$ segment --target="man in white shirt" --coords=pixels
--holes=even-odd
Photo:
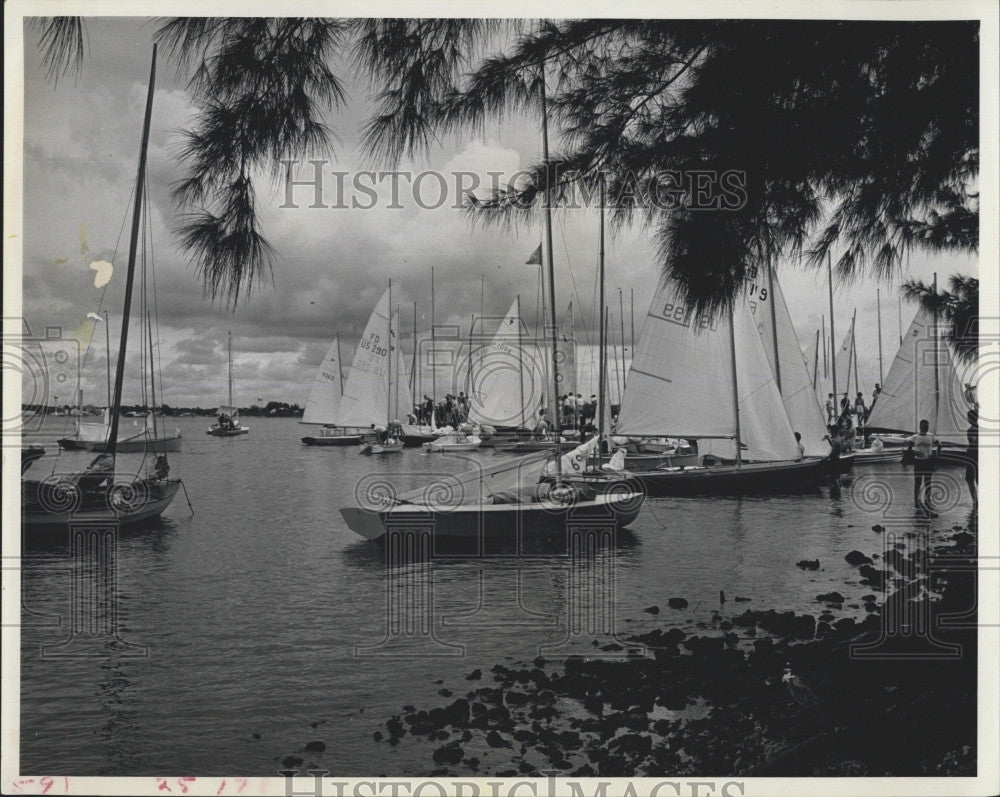
[[[922,419],[919,423],[919,432],[909,437],[906,444],[907,450],[912,451],[914,456],[914,506],[927,517],[935,518],[939,516],[932,511],[929,500],[934,469],[934,459],[936,455],[940,455],[941,442],[933,435],[929,433],[929,422]]]

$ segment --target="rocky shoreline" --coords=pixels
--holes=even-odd
[[[625,640],[636,652],[617,661],[579,657],[494,666],[490,672],[471,671],[462,685],[445,684],[439,694],[451,700],[426,710],[407,705],[372,732],[373,743],[425,746],[428,775],[516,776],[555,771],[567,776],[649,776],[724,773],[735,776],[970,776],[976,773],[977,641],[975,607],[976,530],[974,517],[967,527],[906,532],[881,552],[847,554],[866,594],[849,599],[836,592],[816,596],[823,608],[817,615],[734,609],[716,612],[698,636],[670,626]],[[937,629],[938,617],[962,614],[960,623]],[[835,615],[846,604],[866,613],[864,617]],[[879,542],[886,529],[873,526],[873,541]],[[912,633],[914,625],[930,627],[931,633]],[[798,566],[816,570],[816,560]]]

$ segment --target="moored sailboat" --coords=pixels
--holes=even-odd
[[[206,430],[206,434],[218,437],[231,437],[249,433],[250,429],[241,425],[238,408],[233,405],[233,383],[232,340],[231,332],[227,332],[228,354],[228,405],[217,407],[217,422]]]
[[[734,300],[727,315],[712,319],[697,319],[669,280],[663,277],[654,296],[629,373],[616,432],[628,436],[660,435],[697,440],[702,464],[692,467],[669,467],[634,473],[651,495],[712,493],[778,492],[817,485],[828,471],[822,458],[800,458],[791,424],[757,327],[742,295]]]
[[[154,44],[140,149],[130,239],[121,332],[113,393],[109,410],[109,426],[102,453],[84,470],[71,472],[51,472],[47,477],[31,478],[32,472],[42,460],[37,459],[22,466],[21,500],[22,522],[25,528],[37,528],[96,520],[123,525],[132,524],[158,517],[170,504],[181,486],[179,478],[169,478],[169,464],[165,452],[150,463],[145,455],[152,453],[143,448],[144,455],[135,472],[119,472],[119,425],[127,344],[146,180],[146,165],[155,81],[156,49]]]
[[[339,336],[335,336],[314,377],[313,384],[309,393],[301,423],[308,425],[322,425],[317,434],[304,436],[300,439],[305,445],[316,446],[339,446],[356,445],[361,442],[361,435],[337,425],[337,418],[343,393],[343,382],[339,342]]]

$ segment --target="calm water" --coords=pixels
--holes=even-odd
[[[25,774],[115,774],[274,775],[289,753],[340,774],[417,774],[432,769],[427,745],[373,743],[371,733],[405,704],[428,707],[449,702],[437,692],[447,686],[458,696],[479,685],[463,680],[466,673],[501,662],[532,659],[540,652],[595,652],[593,632],[567,638],[569,609],[598,585],[611,586],[615,632],[622,636],[673,624],[690,630],[719,610],[724,616],[769,607],[818,613],[817,594],[837,589],[853,604],[870,591],[842,559],[851,548],[876,553],[882,542],[870,527],[882,519],[876,478],[892,483],[896,465],[856,472],[855,493],[836,499],[823,494],[765,499],[667,499],[647,501],[628,538],[579,577],[564,555],[451,560],[387,571],[383,548],[351,533],[337,509],[352,502],[358,478],[381,467],[405,482],[431,470],[465,469],[445,457],[411,449],[387,460],[360,456],[354,448],[307,448],[298,442],[303,429],[293,420],[246,419],[250,435],[219,440],[203,434],[211,418],[177,419],[185,436],[184,451],[171,457],[175,474],[183,479],[195,511],[192,517],[181,493],[158,528],[124,534],[119,547],[118,584],[121,638],[148,647],[148,656],[130,657],[99,651],[94,656],[54,658],[39,651],[66,640],[71,582],[67,547],[60,543],[29,549],[24,556],[21,691],[21,772]],[[387,599],[391,591],[425,588],[432,594],[433,637],[420,635],[411,643],[380,644],[388,633]],[[943,510],[935,529],[966,522],[970,504],[965,493]],[[323,755],[297,752],[314,738],[327,744]],[[676,596],[690,601],[686,610],[667,609],[667,599]],[[801,570],[796,561],[819,558],[821,571]],[[910,506],[908,475],[903,475],[901,504]],[[658,618],[642,610],[655,603],[662,609]],[[720,608],[719,590],[730,599]]]

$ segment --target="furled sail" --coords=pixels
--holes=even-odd
[[[389,294],[387,289],[377,304],[359,341],[343,393],[337,418],[337,425],[348,427],[368,427],[372,425],[383,425],[388,421],[389,393],[387,376],[389,349]]]
[[[933,314],[921,308],[916,314],[904,337],[867,422],[869,428],[899,432],[915,432],[921,419],[928,420],[931,432],[943,440],[961,444],[965,442],[965,431],[968,426],[966,413],[970,407],[964,396],[964,392],[952,352],[947,344],[936,339],[933,328]]]
[[[334,338],[317,371],[305,407],[302,423],[315,424],[335,425],[342,396],[342,378],[338,336]]]

